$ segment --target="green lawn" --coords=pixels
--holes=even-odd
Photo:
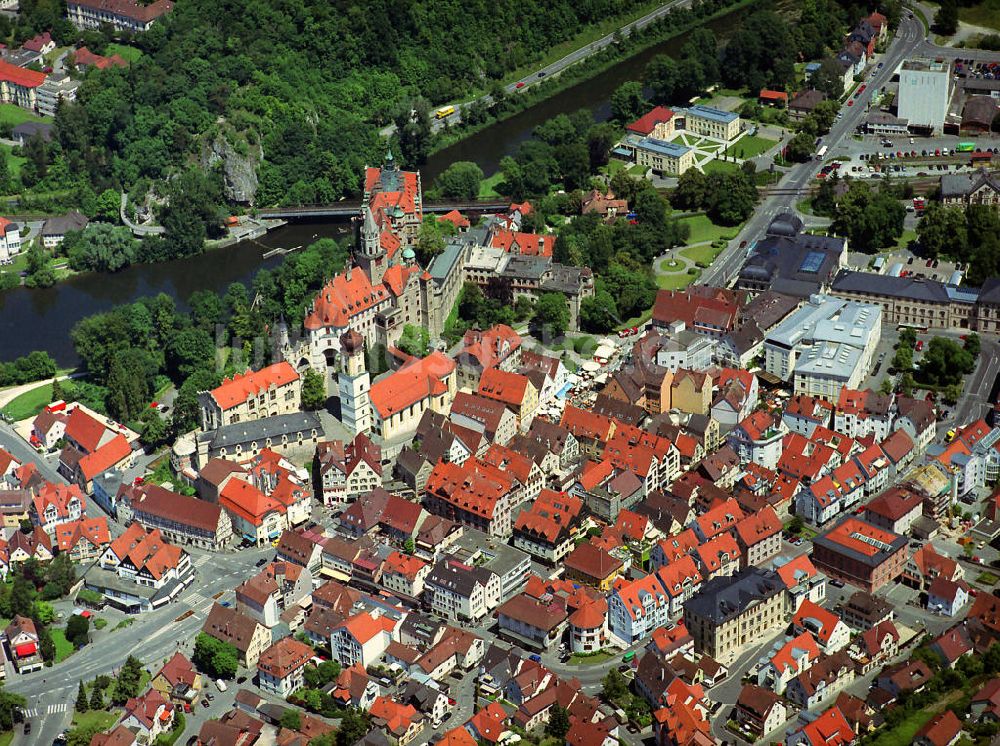
[[[744,137],[730,147],[730,155],[734,155],[739,158],[751,158],[767,151],[776,145],[778,141],[761,137],[754,135],[750,135]]]
[[[99,730],[103,731],[112,727],[118,719],[118,713],[114,713],[101,710],[92,710],[85,713],[80,713],[74,712],[72,723],[74,728],[88,728],[92,726],[97,726]]]
[[[701,262],[708,265],[720,254],[723,249],[715,248],[710,244],[704,245],[686,247],[679,252],[693,262]]]
[[[975,582],[989,586],[995,585],[1000,578],[996,575],[990,572],[982,572],[975,578]]]
[[[6,145],[0,145],[3,149],[5,153],[9,171],[12,177],[16,177],[20,174],[23,164],[27,162],[27,158],[13,155],[12,150],[12,146]]]
[[[990,28],[1000,30],[1000,1],[996,0],[985,0],[970,7],[959,7],[959,17],[961,21],[971,24]]]
[[[0,733],[0,746],[10,746],[13,740],[14,735],[14,731],[4,731]]]
[[[655,270],[659,273],[672,273],[687,272],[687,265],[683,262],[677,260],[674,266],[669,266],[668,261],[667,260],[663,260],[656,265]]]
[[[503,178],[502,172],[498,171],[496,173],[482,180],[480,185],[479,198],[494,198],[502,196],[495,191],[495,187],[502,182]]]
[[[16,421],[32,417],[40,412],[52,399],[52,386],[51,382],[17,396],[7,405],[3,409],[4,413]]]
[[[687,242],[691,244],[715,241],[725,236],[731,236],[738,232],[739,226],[729,227],[716,225],[705,214],[700,214],[679,219],[690,226],[690,235]]]
[[[69,657],[75,650],[73,645],[66,639],[64,629],[51,629],[51,634],[55,647],[55,651],[56,655],[55,660],[57,664]]]
[[[627,173],[632,176],[639,178],[644,178],[647,172],[647,167],[637,164],[633,164],[627,169]]]
[[[117,54],[128,62],[133,63],[143,56],[141,50],[129,45],[125,45],[117,43],[109,43],[106,49],[106,56],[111,56]]]
[[[911,241],[915,241],[917,237],[916,231],[912,229],[904,229],[904,230],[897,242],[896,247],[902,249],[907,248]]]
[[[607,165],[600,168],[599,170],[609,176],[613,176],[617,173],[629,167],[629,164],[617,158],[611,158]]]
[[[714,159],[702,165],[702,171],[707,174],[716,172],[725,173],[731,173],[739,170],[739,165],[733,162]]]
[[[0,122],[14,126],[30,121],[45,122],[50,122],[52,118],[36,116],[29,111],[14,104],[5,103],[0,105]]]
[[[571,665],[576,665],[583,666],[599,664],[615,658],[617,656],[602,651],[592,655],[583,656],[581,655],[573,655],[568,662]]]
[[[701,273],[699,269],[697,273],[693,275],[686,272],[680,273],[674,273],[656,276],[657,286],[662,289],[675,290],[680,290],[686,288],[700,277]],[[628,327],[632,324],[626,324]]]
[[[883,732],[872,742],[872,746],[908,746],[912,743],[914,735],[932,716],[933,712],[918,710],[909,715],[906,719],[890,730]]]

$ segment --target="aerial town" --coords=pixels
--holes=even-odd
[[[496,20],[452,30],[454,9],[437,0],[404,11],[348,1],[334,19],[326,2],[222,4],[219,0],[0,2],[0,359],[0,746],[558,746],[861,745],[982,746],[1000,744],[1000,164],[1000,15],[994,3],[696,2],[495,5]],[[304,69],[331,45],[333,70]]]

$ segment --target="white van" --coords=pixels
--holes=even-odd
[[[215,683],[217,687],[220,692],[224,692],[227,690],[227,686],[225,682],[221,679],[217,679]]]

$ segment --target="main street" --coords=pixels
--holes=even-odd
[[[777,214],[794,209],[795,203],[800,200],[822,164],[819,160],[811,160],[790,168],[778,185],[782,193],[766,197],[738,235],[703,273],[699,281],[702,285],[725,286],[736,276],[746,257],[747,249],[739,247],[744,240],[748,244],[762,237],[769,223]],[[904,15],[893,41],[881,59],[882,67],[877,69],[866,82],[868,87],[856,98],[853,106],[842,108],[842,116],[822,139],[830,157],[837,155],[863,119],[872,95],[890,80],[900,63],[924,43],[924,28],[919,20]]]

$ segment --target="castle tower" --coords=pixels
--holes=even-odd
[[[338,375],[338,383],[341,411],[341,422],[354,434],[370,432],[372,425],[372,417],[370,399],[370,376],[366,369],[364,353],[364,338],[357,332],[349,328],[340,338],[341,360],[341,371]]]
[[[381,284],[387,265],[386,254],[381,245],[381,232],[370,207],[366,205],[363,209],[363,218],[358,241],[357,262],[366,271],[373,286]]]

